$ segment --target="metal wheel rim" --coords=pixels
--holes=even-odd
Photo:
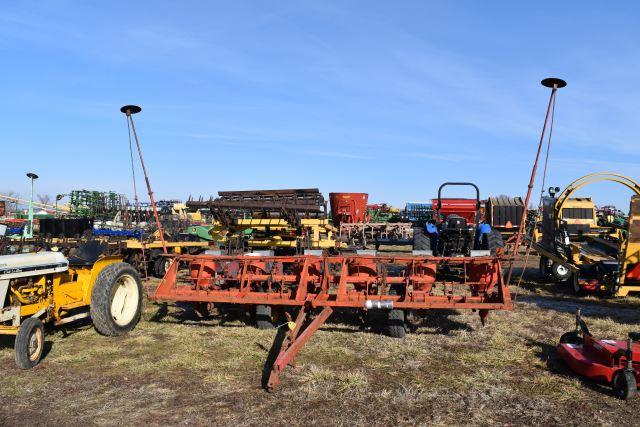
[[[565,266],[560,264],[558,264],[556,268],[556,270],[559,275],[564,276],[568,274],[569,273],[569,269]]]
[[[40,356],[42,349],[43,339],[42,332],[40,328],[35,328],[32,332],[29,337],[28,348],[27,348],[29,360],[35,362]]]
[[[117,280],[115,291],[111,303],[110,312],[115,323],[120,326],[126,326],[134,319],[137,309],[140,296],[136,280],[130,275],[126,274],[119,277]]]

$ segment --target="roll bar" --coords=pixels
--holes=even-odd
[[[441,210],[442,205],[441,200],[441,195],[442,189],[446,186],[470,186],[474,188],[476,192],[476,209],[479,210],[480,208],[480,194],[478,186],[476,184],[468,182],[445,182],[439,187],[438,192],[438,200],[437,211]]]

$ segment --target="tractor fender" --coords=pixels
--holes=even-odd
[[[90,301],[94,285],[98,276],[102,271],[103,269],[112,264],[123,262],[123,257],[118,255],[116,256],[104,256],[99,258],[90,268],[90,274],[86,282],[86,275],[78,275],[78,282],[85,282],[82,285],[84,289],[84,301],[88,304]]]
[[[491,232],[491,227],[489,224],[483,223],[478,226],[478,235],[487,234]]]

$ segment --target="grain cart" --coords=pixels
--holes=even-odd
[[[102,249],[96,241],[79,246],[75,256],[67,258],[59,252],[43,252],[0,256],[0,334],[15,335],[15,360],[18,367],[28,369],[37,365],[43,353],[44,343],[44,324],[64,325],[79,319],[91,317],[95,329],[102,335],[119,336],[133,329],[141,318],[142,288],[139,276],[135,269],[117,256],[100,256]]]

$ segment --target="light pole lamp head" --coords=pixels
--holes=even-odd
[[[37,174],[30,172],[26,174],[27,177],[33,180],[37,179],[39,178]]]
[[[550,77],[552,78],[546,78],[541,81],[541,84],[546,87],[551,88],[555,88],[557,89],[565,87],[567,85],[566,81],[562,80],[563,79],[556,78]]]
[[[62,200],[65,196],[65,194],[59,194],[57,195],[56,196],[56,201],[58,201]]]
[[[128,116],[141,112],[141,107],[140,107],[136,105],[126,105],[122,107],[121,107],[120,111]]]

